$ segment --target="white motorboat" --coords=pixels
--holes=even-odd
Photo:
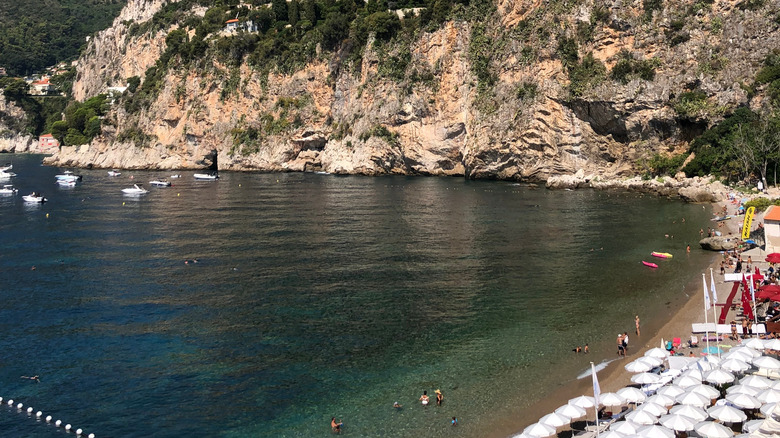
[[[75,187],[76,185],[76,180],[70,179],[58,179],[57,182],[58,186],[63,187]]]
[[[64,180],[81,181],[83,176],[74,174],[72,171],[66,171],[61,174],[55,175],[56,180]]]
[[[164,187],[168,187],[172,185],[172,183],[164,179],[160,179],[162,180],[153,180],[148,183],[153,186]]]
[[[213,173],[207,174],[203,174],[197,173],[193,175],[195,179],[200,180],[215,180],[219,179],[219,175],[215,172]]]
[[[179,174],[173,174],[175,175],[171,175],[170,178],[175,179],[175,178],[179,178],[182,176]]]
[[[120,173],[119,171],[115,169],[107,172],[109,177],[116,177],[121,175],[121,171]]]
[[[148,190],[145,189],[141,187],[137,184],[134,184],[134,186],[130,188],[121,189],[123,193],[129,195],[142,195],[148,193]]]
[[[33,192],[29,195],[27,195],[23,196],[23,200],[26,202],[33,203],[42,203],[47,201],[47,199],[40,194],[36,193],[37,192]]]
[[[0,190],[0,195],[15,195],[18,191],[18,189],[14,188],[13,185],[4,185]]]
[[[3,165],[5,166],[0,166],[0,172],[5,172],[12,169],[13,167],[13,165],[9,163],[10,164]]]

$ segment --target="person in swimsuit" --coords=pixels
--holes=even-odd
[[[738,339],[737,336],[737,325],[735,320],[732,320],[730,324],[731,324],[731,339],[734,340]]]
[[[640,335],[640,319],[638,315],[635,316],[635,320],[636,334],[639,335]]]
[[[617,337],[618,355],[620,356],[625,356],[623,342],[623,338],[622,334],[618,334]]]
[[[337,422],[335,418],[336,417],[332,417],[331,425],[333,433],[340,433],[342,428],[343,424],[342,422]]]
[[[421,396],[419,400],[420,400],[423,406],[425,406],[428,404],[429,400],[429,398],[427,394],[427,391],[424,391],[423,395]]]
[[[442,392],[438,389],[436,391],[435,389],[436,397],[436,404],[440,407],[443,401],[443,396]]]
[[[458,425],[458,421],[456,417],[452,417],[452,421],[451,422],[452,426],[456,426]]]

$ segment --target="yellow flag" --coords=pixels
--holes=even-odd
[[[741,239],[745,240],[749,239],[750,235],[751,226],[755,210],[755,207],[750,207],[746,210],[745,214]]]

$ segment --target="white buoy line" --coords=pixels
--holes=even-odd
[[[83,436],[84,431],[80,428],[73,430],[73,426],[70,424],[63,424],[62,420],[57,419],[54,423],[54,426],[58,428],[63,427],[66,432],[74,432],[78,436]],[[13,399],[9,399],[5,402],[8,407],[13,408],[15,402]],[[20,402],[15,406],[18,412],[22,412],[24,407],[23,403]],[[51,424],[53,419],[52,415],[47,415],[44,420],[47,424]],[[39,410],[35,414],[36,419],[41,419],[43,416],[43,412]],[[26,412],[30,417],[34,411],[33,407],[27,407]],[[90,433],[86,438],[96,438],[95,433]],[[6,399],[0,397],[0,405]]]

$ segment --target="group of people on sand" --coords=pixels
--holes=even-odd
[[[628,347],[629,336],[626,331],[622,334],[618,333],[617,337],[618,355],[625,357]]]
[[[340,433],[343,429],[343,422],[335,418],[337,417],[332,417],[331,422],[331,426],[333,433]],[[436,389],[434,392],[436,395],[435,399],[437,407],[443,405],[443,394],[440,389]],[[419,400],[423,406],[427,406],[430,402],[430,398],[427,393],[427,390],[425,390],[419,399]],[[397,401],[393,403],[393,409],[400,410],[404,407]],[[451,426],[458,426],[458,421],[457,417],[453,416],[451,420]]]

